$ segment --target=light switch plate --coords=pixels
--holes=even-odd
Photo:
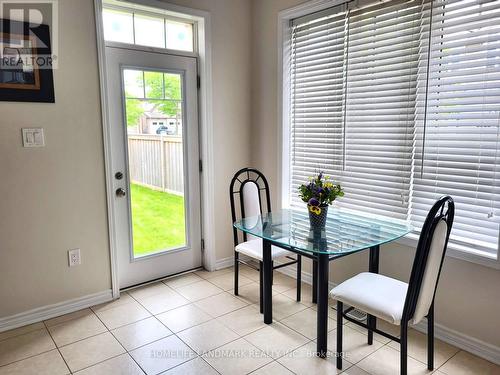
[[[23,128],[22,131],[23,143],[23,147],[44,147],[45,145],[43,128]]]

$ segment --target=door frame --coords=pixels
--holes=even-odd
[[[215,270],[216,265],[214,229],[215,217],[214,147],[213,134],[212,83],[211,26],[211,16],[209,12],[199,10],[153,0],[129,0],[130,3],[162,9],[174,16],[185,18],[195,22],[195,33],[197,37],[198,57],[198,73],[200,81],[200,87],[198,91],[199,113],[199,131],[200,157],[203,162],[203,170],[200,176],[201,200],[201,232],[204,245],[202,249],[202,265],[209,271]],[[112,293],[114,300],[120,296],[116,240],[115,215],[113,203],[114,196],[111,157],[110,123],[108,112],[106,61],[104,36],[102,20],[102,0],[94,0],[97,47],[97,55],[100,85],[102,127],[103,131],[103,146],[105,166],[105,176],[107,203],[108,230]],[[155,50],[151,48],[127,45],[128,49]],[[172,51],[172,54],[193,56],[192,52]]]

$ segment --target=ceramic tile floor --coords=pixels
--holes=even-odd
[[[294,280],[281,274],[275,274],[273,309],[275,321],[272,325],[264,325],[258,306],[258,273],[247,267],[242,267],[240,295],[235,297],[232,290],[233,273],[231,268],[215,272],[200,271],[172,278],[123,293],[119,300],[6,332],[0,333],[0,375],[13,374],[59,375],[73,373],[82,375],[117,374],[262,374],[276,375],[297,374],[390,375],[399,373],[399,345],[376,334],[373,346],[366,345],[366,334],[363,329],[349,323],[344,326],[344,347],[347,352],[343,372],[336,369],[335,358],[319,359],[312,355],[315,349],[315,306],[310,303],[311,290],[309,285],[303,285],[303,304],[295,301]],[[500,375],[500,367],[436,339],[436,375]],[[429,374],[426,368],[426,336],[411,329],[409,349],[409,374]],[[331,310],[329,322],[329,350],[334,351],[336,332],[335,311]],[[382,328],[396,332],[395,327],[381,323]]]

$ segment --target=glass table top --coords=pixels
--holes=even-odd
[[[310,229],[308,213],[303,211],[287,209],[280,210],[265,214],[241,219],[233,224],[236,228],[254,236],[270,240],[274,243],[305,252],[338,255],[351,253],[389,242],[399,238],[410,232],[412,228],[407,222],[395,219],[366,214],[362,214],[336,208],[329,208],[326,228],[318,232]]]

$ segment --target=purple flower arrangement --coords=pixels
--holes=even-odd
[[[321,215],[322,209],[331,205],[336,198],[344,196],[344,192],[340,184],[334,184],[330,177],[323,174],[323,172],[319,172],[317,176],[310,178],[308,184],[302,184],[299,188],[299,196],[303,201],[307,203],[309,211],[317,215]]]

